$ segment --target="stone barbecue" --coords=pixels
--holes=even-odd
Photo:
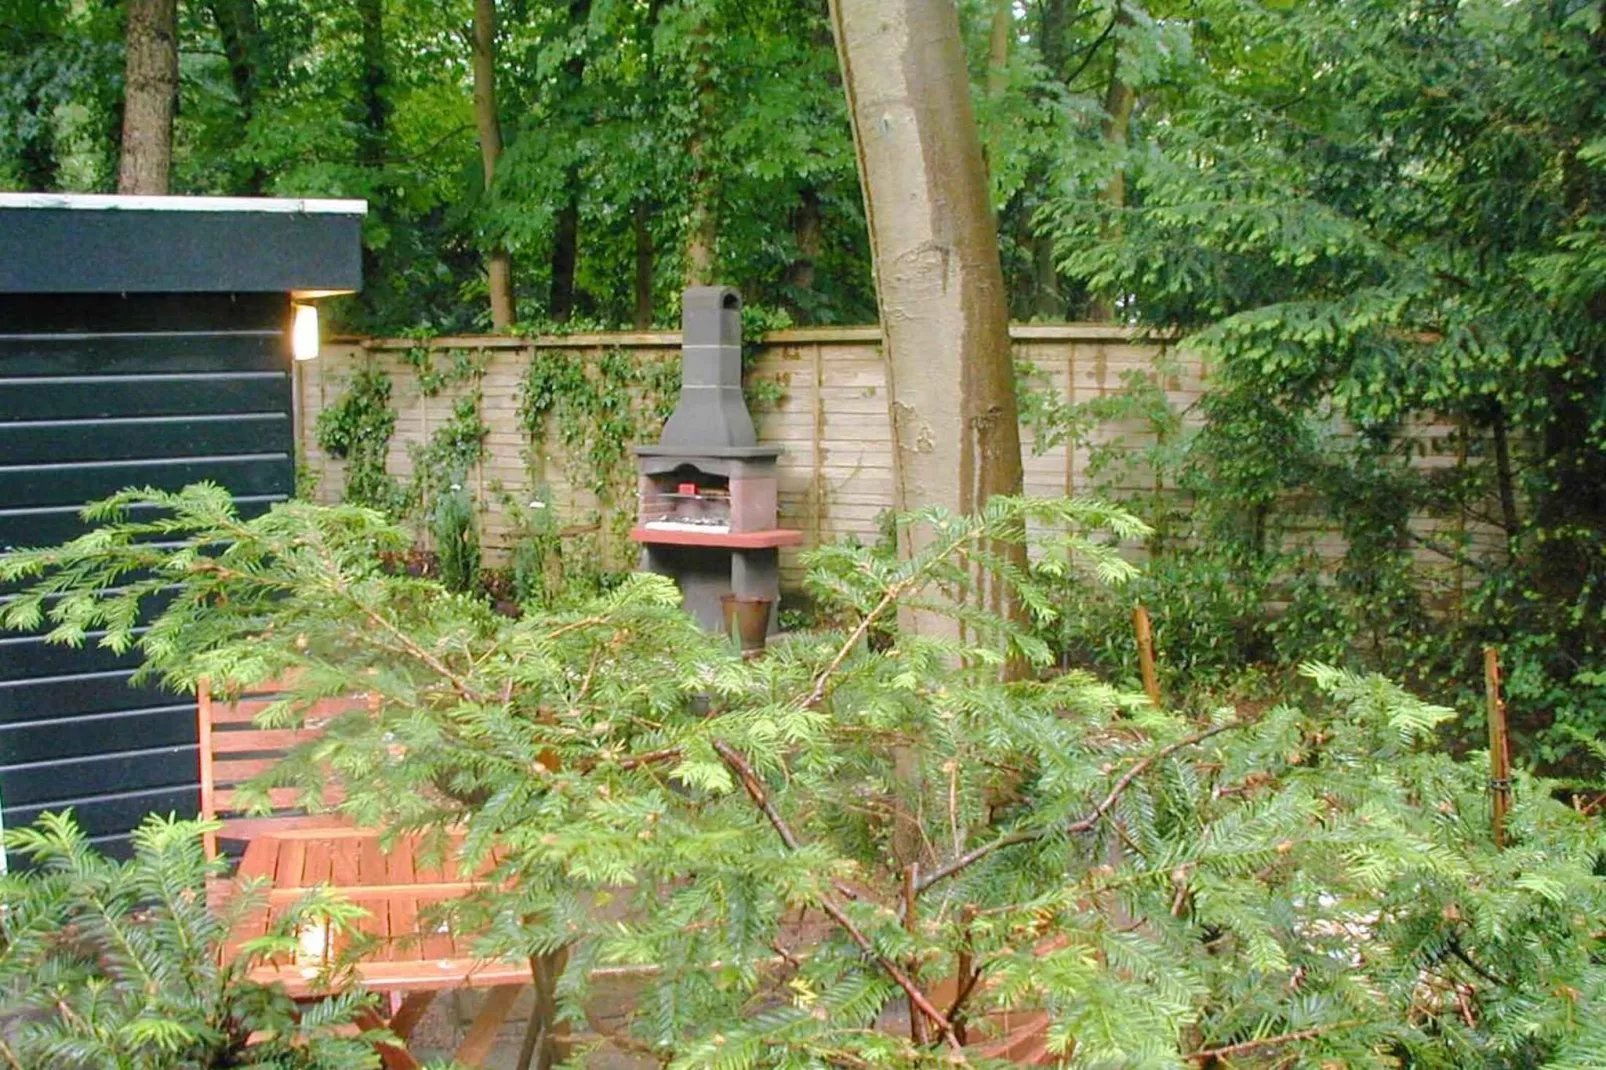
[[[769,632],[775,629],[775,606],[779,596],[778,547],[802,543],[801,531],[777,528],[777,447],[760,445],[742,393],[741,296],[734,288],[696,287],[684,291],[682,341],[683,380],[678,402],[656,445],[639,445],[639,516],[631,537],[642,545],[642,568],[676,578],[687,608],[707,629],[722,630],[726,627],[722,600],[728,595],[742,601],[768,600]]]

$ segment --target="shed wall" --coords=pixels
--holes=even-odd
[[[110,295],[0,296],[0,548],[50,545],[86,529],[76,513],[83,503],[133,485],[173,490],[206,479],[228,488],[249,514],[291,495],[295,477],[287,294]],[[38,637],[0,636],[0,788],[6,826],[29,823],[43,811],[71,807],[90,837],[114,850],[148,811],[194,813],[198,805],[195,698],[128,683],[137,659],[88,645],[80,651],[46,644]]]

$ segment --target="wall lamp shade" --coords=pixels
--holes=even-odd
[[[319,321],[317,309],[313,304],[294,304],[291,334],[292,352],[294,359],[298,361],[312,360],[318,357],[320,344],[319,331]]]

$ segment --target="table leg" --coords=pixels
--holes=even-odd
[[[384,1070],[422,1070],[421,1065],[405,1048],[387,1044],[376,1044],[375,1048],[380,1056]],[[362,1010],[355,1017],[355,1022],[363,1031],[386,1029],[387,1025],[378,1014],[371,1010]]]
[[[480,1012],[476,1017],[455,1055],[456,1061],[470,1067],[479,1067],[490,1052],[501,1028],[524,985],[497,985],[490,989]]]
[[[408,1041],[412,1032],[438,993],[434,991],[412,991],[406,995],[390,1019],[389,1029],[404,1041]]]

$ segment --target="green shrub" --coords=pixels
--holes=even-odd
[[[487,951],[568,963],[556,988],[561,1013],[580,1021],[596,966],[644,967],[623,1041],[678,1067],[943,1065],[982,1057],[997,1010],[1041,1008],[1049,1047],[1080,1067],[1584,1067],[1606,1060],[1606,979],[1598,920],[1606,911],[1599,822],[1554,799],[1555,785],[1517,771],[1507,850],[1492,847],[1484,756],[1457,759],[1436,738],[1454,715],[1379,677],[1310,665],[1303,700],[1176,714],[1078,671],[1048,672],[1063,591],[1132,578],[1109,544],[1145,535],[1131,516],[1093,503],[996,500],[977,518],[927,511],[894,523],[919,528],[914,557],[842,544],[810,553],[812,593],[842,627],[800,636],[749,662],[683,614],[673,583],[641,574],[588,601],[507,619],[422,579],[386,573],[375,554],[406,544],[406,533],[367,511],[289,503],[241,522],[221,490],[197,486],[178,494],[128,493],[90,511],[108,526],[67,546],[0,557],[0,579],[25,585],[3,612],[6,625],[140,649],[149,670],[180,686],[202,674],[241,685],[299,669],[298,690],[263,721],[292,726],[311,700],[360,687],[379,692],[381,714],[345,716],[255,785],[322,787],[332,769],[354,820],[429,830],[461,825],[467,866],[500,852],[494,886],[459,908]],[[1034,622],[1024,630],[965,603],[981,567],[1015,585]],[[1035,572],[1022,575],[995,548],[1029,531]],[[917,608],[964,624],[919,635],[895,623]],[[1036,678],[1001,683],[997,669],[1013,653],[1040,667]],[[178,588],[145,632],[134,631],[141,601]],[[891,1024],[911,1006],[924,1031]]]
[[[446,588],[457,593],[469,593],[477,590],[480,570],[481,554],[476,512],[472,497],[459,488],[451,488],[436,500],[431,517],[430,529],[436,546],[441,581]]]
[[[299,1008],[282,990],[251,982],[246,973],[267,955],[293,952],[297,926],[316,917],[334,925],[352,920],[352,908],[312,892],[264,936],[252,940],[231,960],[223,961],[223,943],[238,921],[264,904],[260,889],[239,893],[221,912],[208,909],[207,882],[223,878],[227,862],[206,862],[201,844],[202,823],[151,816],[133,833],[134,857],[122,863],[98,855],[68,814],[45,814],[35,826],[5,830],[6,848],[27,867],[0,876],[0,1019],[0,1064],[16,1070],[50,1067],[91,1067],[112,1070],[173,1070],[177,1068],[272,1067],[284,1070],[357,1070],[381,1065],[371,1042],[388,1034],[337,1035],[336,1028],[350,1023],[373,999],[352,989]]]

